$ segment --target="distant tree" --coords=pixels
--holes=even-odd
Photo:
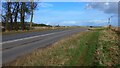
[[[33,23],[33,26],[38,26],[45,27],[43,26],[48,27],[53,27],[51,25],[41,24]]]

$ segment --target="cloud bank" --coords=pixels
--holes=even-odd
[[[96,26],[100,26],[107,25],[105,24],[109,21],[105,20],[86,20],[88,21],[84,20],[78,21],[70,20],[72,21],[67,21],[53,22],[47,22],[48,25],[53,24],[54,25],[67,26],[90,26],[88,25]]]
[[[95,2],[97,3],[93,2],[95,3],[89,3],[86,5],[86,9],[96,9],[100,11],[103,11],[104,13],[111,14],[118,14],[118,3],[116,2]],[[120,9],[119,8],[119,10],[120,10]]]

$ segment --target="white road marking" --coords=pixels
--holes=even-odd
[[[41,35],[34,36],[25,38],[17,39],[9,41],[7,41],[0,43],[1,44],[9,43],[18,41],[30,39],[42,36],[53,35],[51,34],[61,33],[59,32],[56,32],[52,33]],[[65,32],[67,31],[63,31],[61,32]]]

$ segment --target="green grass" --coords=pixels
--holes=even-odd
[[[86,35],[79,38],[79,42],[75,44],[79,47],[78,48],[75,53],[76,53],[75,56],[72,61],[71,60],[69,65],[76,65],[80,66],[78,65],[87,66],[92,66],[94,63],[94,55],[93,55],[95,50],[97,47],[98,43],[99,31],[91,31],[93,32],[88,32]]]

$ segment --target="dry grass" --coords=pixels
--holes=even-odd
[[[111,29],[114,31],[119,31],[120,33],[120,27],[112,27]]]
[[[23,30],[25,31],[21,30],[16,31],[14,30],[10,31],[2,32],[2,35],[6,35],[15,34],[23,33],[36,32],[44,31],[49,30],[57,30],[66,29],[75,28],[73,27],[38,27],[36,28],[35,28],[31,30]],[[1,33],[1,32],[0,31],[0,33]]]
[[[97,28],[89,28],[89,30],[102,30],[106,28],[95,27]]]
[[[120,52],[119,54],[120,51],[119,46],[119,42],[117,33],[111,30],[103,30],[101,33],[101,35],[99,39],[99,43],[100,45],[97,49],[95,53],[95,59],[98,65],[99,64],[103,66],[116,66],[120,64],[119,59],[120,61],[119,57],[120,59]]]

